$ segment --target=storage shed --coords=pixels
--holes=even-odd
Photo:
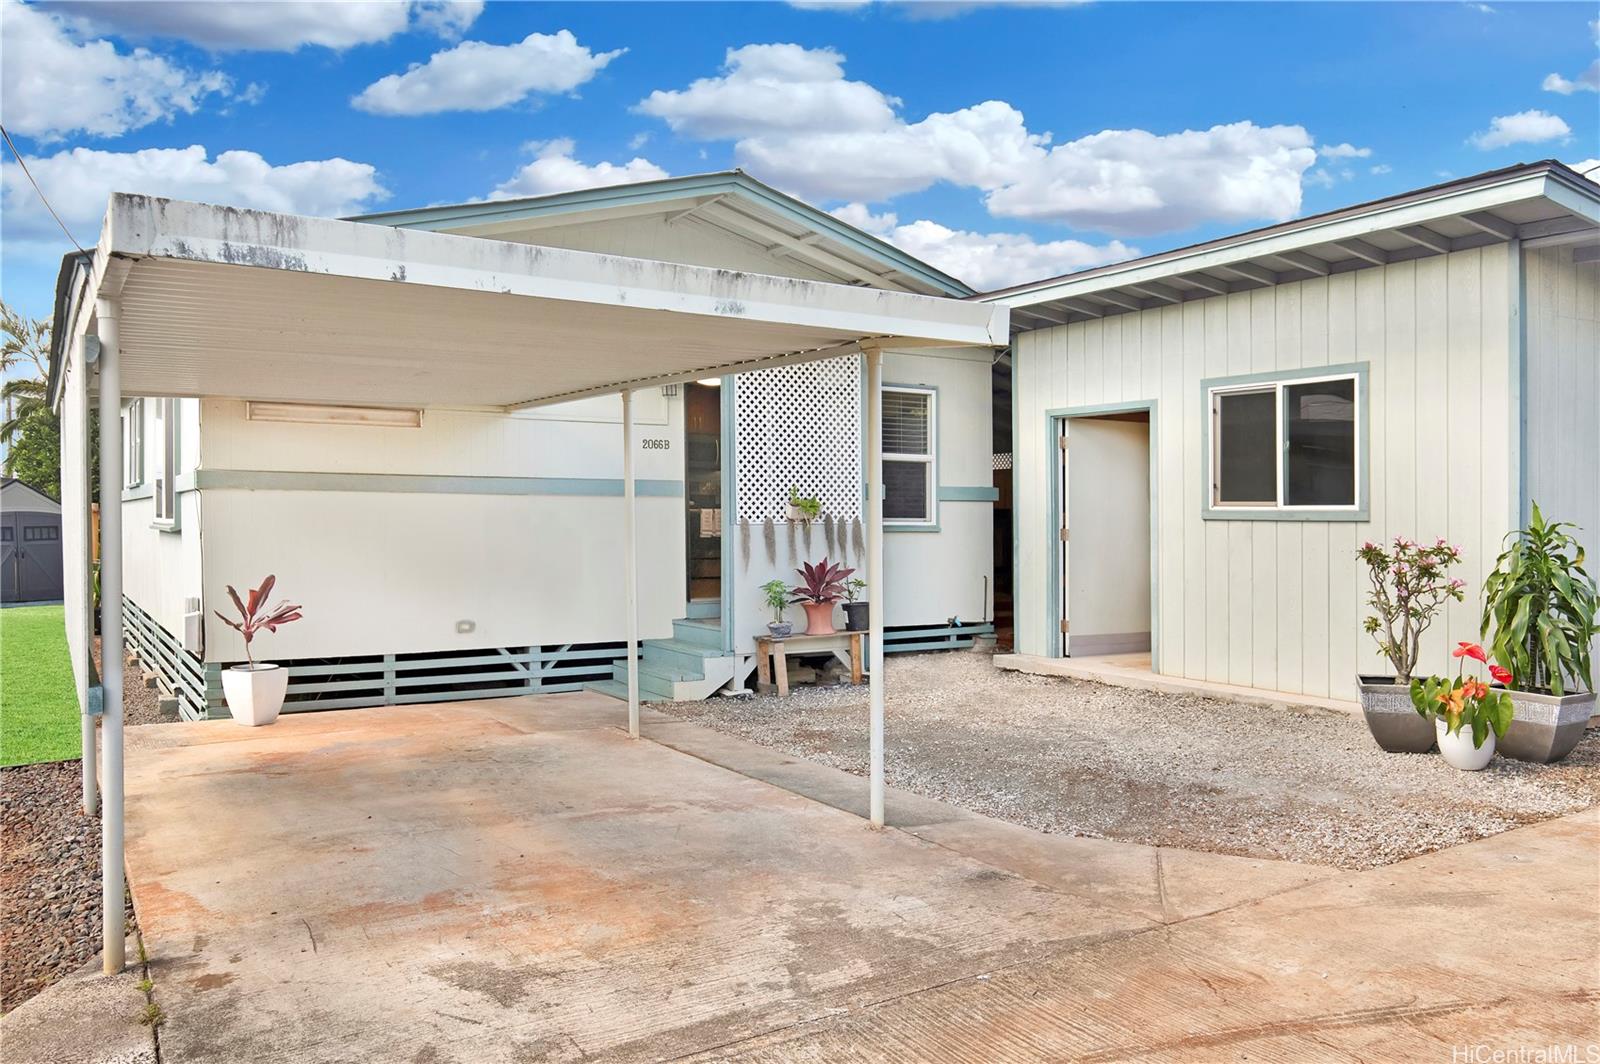
[[[61,506],[56,500],[16,478],[0,480],[0,603],[59,601],[63,596],[63,575],[61,533]]]

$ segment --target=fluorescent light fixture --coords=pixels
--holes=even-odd
[[[378,427],[420,428],[422,423],[422,410],[418,408],[397,408],[248,401],[247,406],[247,419],[255,421],[297,423],[354,425]]]
[[[712,378],[700,379],[695,382],[700,385],[711,387],[720,387],[722,382],[720,377],[714,377]]]

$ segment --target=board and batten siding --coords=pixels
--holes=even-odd
[[[1600,571],[1600,261],[1576,262],[1576,249],[1596,246],[1592,240],[1587,245],[1570,243],[1528,250],[1523,261],[1526,316],[1526,373],[1525,378],[1527,501],[1538,503],[1546,518],[1574,523],[1588,558],[1586,567],[1592,575]]]
[[[1457,574],[1477,589],[1514,518],[1519,488],[1512,478],[1513,274],[1508,246],[1496,245],[1023,333],[1014,346],[1017,561],[1016,618],[1018,653],[1051,656],[1056,647],[1050,603],[1051,479],[1059,459],[1047,436],[1047,411],[1154,399],[1155,511],[1154,667],[1164,674],[1351,700],[1357,672],[1386,672],[1370,638],[1361,631],[1367,578],[1354,553],[1364,539],[1447,537],[1466,553]],[[1303,370],[1349,363],[1368,364],[1370,514],[1362,521],[1204,520],[1203,379],[1243,374]],[[1427,635],[1420,668],[1447,671],[1454,641],[1477,638],[1479,600],[1470,590],[1466,602],[1449,606]]]

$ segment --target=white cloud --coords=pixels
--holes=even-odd
[[[88,246],[97,238],[110,192],[130,192],[318,216],[338,216],[354,213],[388,196],[372,165],[337,158],[273,165],[253,151],[226,151],[211,160],[204,146],[196,145],[183,149],[147,149],[131,152],[110,152],[79,147],[47,156],[27,157],[28,166],[78,240]],[[60,242],[59,232],[15,162],[0,168],[0,193],[7,243]]]
[[[484,0],[364,0],[360,2],[332,2],[328,0],[241,0],[237,3],[214,0],[98,0],[94,2],[60,2],[48,5],[78,16],[92,24],[123,35],[178,38],[214,51],[293,51],[307,44],[338,49],[382,41],[415,28],[448,37],[458,36],[479,16]]]
[[[391,74],[370,85],[350,101],[358,109],[385,115],[418,115],[452,111],[489,111],[514,104],[533,94],[569,92],[588,81],[626,49],[595,54],[579,43],[571,32],[563,29],[554,34],[531,33],[519,43],[501,46],[472,40],[433,54],[426,63],[412,64],[404,74]]]
[[[181,113],[194,113],[208,95],[227,93],[231,82],[221,71],[192,71],[142,49],[121,53],[110,40],[84,39],[57,16],[11,0],[0,0],[0,16],[5,26],[0,41],[0,112],[9,131],[49,141],[77,132],[110,138]]]
[[[845,80],[843,73],[844,56],[830,48],[807,49],[795,44],[758,44],[727,50],[723,74],[694,81],[687,89],[674,91],[654,90],[635,110],[665,120],[673,131],[699,139],[724,139],[771,134],[833,131],[886,130],[898,123],[893,109],[899,102],[865,83]]]
[[[635,134],[628,142],[628,146],[629,150],[637,151],[644,147],[645,144],[649,142],[651,135],[648,131]]]
[[[1247,121],[1161,136],[1142,130],[1108,130],[1052,147],[1050,134],[1029,131],[1023,114],[1007,102],[994,100],[908,122],[897,113],[900,101],[865,83],[845,79],[842,54],[779,43],[729,50],[723,74],[698,80],[682,91],[654,91],[636,109],[663,119],[678,133],[699,139],[733,139],[737,163],[799,195],[816,199],[880,201],[942,182],[983,190],[991,214],[1057,222],[1118,234],[1141,234],[1183,229],[1208,220],[1285,219],[1299,210],[1302,175],[1317,159],[1310,136],[1299,126],[1261,127]]]
[[[1391,173],[1393,168],[1387,164],[1379,164],[1371,167],[1370,172],[1372,175],[1379,176]]]
[[[576,160],[573,155],[575,144],[570,138],[528,144],[528,148],[536,152],[536,158],[522,168],[509,180],[497,186],[488,198],[493,200],[550,194],[577,189],[627,184],[660,179],[670,176],[664,169],[645,159],[636,157],[621,165],[605,162],[589,165]]]
[[[1367,158],[1372,155],[1372,149],[1367,147],[1358,147],[1346,142],[1335,145],[1321,145],[1318,149],[1318,155],[1325,159],[1338,159]]]
[[[1578,92],[1600,92],[1600,58],[1593,62],[1572,81],[1557,73],[1553,72],[1546,76],[1541,86],[1544,90],[1566,95],[1571,95]]]
[[[1537,143],[1567,137],[1571,131],[1566,122],[1559,117],[1540,110],[1529,110],[1511,115],[1492,117],[1489,129],[1475,134],[1468,139],[1468,143],[1482,150],[1490,150],[1520,143]]]
[[[1089,0],[789,0],[789,6],[804,10],[846,12],[857,12],[874,5],[895,9],[915,20],[939,20],[958,17],[979,9],[996,7],[1025,8],[1077,6]]]
[[[832,212],[835,216],[886,241],[981,290],[991,290],[1034,279],[1070,272],[1139,256],[1139,250],[1114,240],[1102,246],[1069,239],[1040,242],[1022,233],[982,233],[955,229],[924,219],[901,225],[894,213],[873,214],[864,204],[851,203]]]
[[[1600,158],[1590,158],[1569,163],[1569,167],[1593,182],[1600,183]]]
[[[1486,3],[1469,1],[1463,5],[1470,10],[1483,14],[1497,14],[1497,9]]]

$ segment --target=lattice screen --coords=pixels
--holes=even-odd
[[[797,488],[802,496],[817,496],[828,516],[854,519],[862,516],[862,377],[860,359],[840,358],[747,373],[736,377],[736,420],[735,437],[738,519],[755,523],[787,520],[790,488]]]

